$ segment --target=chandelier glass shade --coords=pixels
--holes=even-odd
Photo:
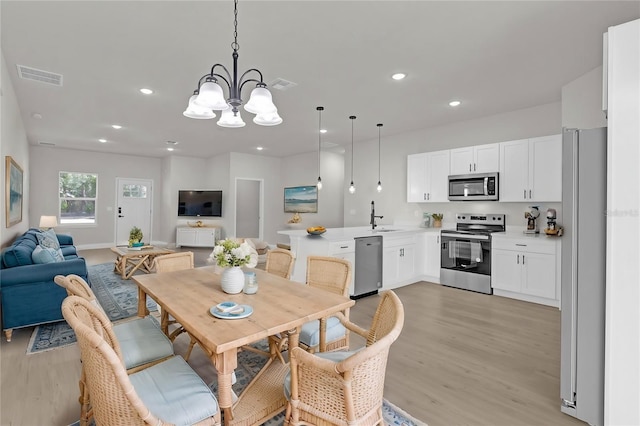
[[[272,100],[272,96],[263,80],[262,72],[255,68],[247,70],[238,77],[238,56],[239,45],[237,41],[237,30],[238,0],[234,0],[234,40],[231,45],[233,50],[232,56],[233,62],[233,68],[231,73],[223,64],[214,64],[209,73],[202,76],[198,82],[198,86],[190,100],[187,108],[183,113],[186,117],[200,119],[210,119],[216,116],[213,110],[222,111],[221,117],[217,124],[223,127],[244,127],[245,124],[240,115],[239,107],[243,105],[241,94],[246,83],[255,83],[256,87],[252,90],[249,100],[244,106],[245,111],[255,114],[254,123],[264,126],[274,126],[280,124],[283,120],[279,115],[276,107]],[[226,86],[228,96],[226,96],[222,86]]]

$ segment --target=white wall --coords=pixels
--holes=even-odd
[[[16,96],[9,75],[4,56],[2,53],[1,58],[0,91],[0,156],[2,165],[3,195],[0,202],[1,219],[0,227],[1,231],[0,244],[3,247],[10,244],[15,238],[23,233],[31,226],[38,226],[39,222],[30,222],[29,210],[30,200],[30,173],[31,167],[29,159],[28,143]],[[23,210],[22,221],[6,229],[5,190],[4,180],[5,176],[5,156],[11,156],[14,160],[23,170]]]
[[[154,186],[153,211],[157,213],[161,210],[162,192],[162,167],[160,158],[143,157],[103,153],[37,146],[31,146],[30,153],[32,193],[38,195],[31,198],[29,219],[32,226],[38,226],[40,215],[58,215],[58,177],[60,171],[94,173],[98,174],[98,201],[95,225],[69,226],[59,226],[55,231],[72,235],[77,246],[84,248],[111,247],[115,242],[115,218],[117,209],[116,178],[135,178],[152,180]],[[158,237],[161,233],[162,221],[154,217],[152,236],[153,241],[158,241]]]
[[[378,139],[358,144],[354,146],[354,181],[357,193],[351,195],[347,189],[351,171],[350,149],[345,155],[345,182],[343,186],[344,202],[344,226],[363,226],[369,223],[371,201],[375,201],[376,214],[385,216],[378,224],[410,224],[419,225],[423,212],[444,212],[444,225],[451,224],[455,219],[455,213],[469,212],[502,213],[507,215],[506,222],[508,226],[525,226],[524,213],[529,203],[463,202],[433,203],[407,203],[407,155],[416,153],[506,141],[561,133],[561,106],[559,102],[488,117],[391,136],[381,136],[381,180],[383,187],[381,194],[376,191],[378,176]],[[543,212],[548,208],[555,208],[561,216],[560,203],[537,204]]]
[[[562,126],[566,128],[588,129],[592,128],[607,127],[607,122],[606,117],[602,109],[602,101],[603,67],[600,66],[562,87]]]

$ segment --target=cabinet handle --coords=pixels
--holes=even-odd
[[[341,250],[342,249],[348,248],[348,246],[340,246]]]
[[[471,172],[472,171],[472,167],[470,162],[469,167],[469,171]]]
[[[427,200],[430,200],[430,193],[427,193]]]
[[[532,192],[533,191],[529,190],[529,199],[533,198],[532,197]]]
[[[437,243],[440,244],[440,237],[438,234],[437,239]]]
[[[476,165],[474,162],[473,170],[476,171]]]
[[[517,243],[514,245],[518,246],[525,247],[528,245],[526,244],[522,244]]]
[[[523,199],[526,199],[526,189],[524,189],[523,192]]]
[[[520,258],[520,257],[519,253],[517,256],[517,264],[521,263],[519,262]]]
[[[523,260],[522,264],[525,265],[525,256],[523,253],[522,260]]]
[[[425,193],[423,193],[423,200],[426,200],[427,198],[427,194]]]

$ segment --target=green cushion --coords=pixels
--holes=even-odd
[[[192,425],[214,415],[218,412],[218,403],[211,390],[184,360],[181,356],[176,356],[129,376],[137,394],[152,413],[166,423],[178,425]]]

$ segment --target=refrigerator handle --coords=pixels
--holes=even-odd
[[[578,143],[579,135],[578,131],[573,131],[571,141],[573,154],[572,159],[572,204],[571,221],[573,228],[571,231],[571,245],[573,249],[571,253],[573,257],[571,261],[571,327],[571,394],[575,405],[575,397],[577,390],[577,312],[578,308],[577,303],[578,266],[577,261],[578,257],[576,251],[578,248],[578,213],[579,185],[578,178],[579,174],[578,170],[579,164],[578,158],[579,152],[579,145]]]

